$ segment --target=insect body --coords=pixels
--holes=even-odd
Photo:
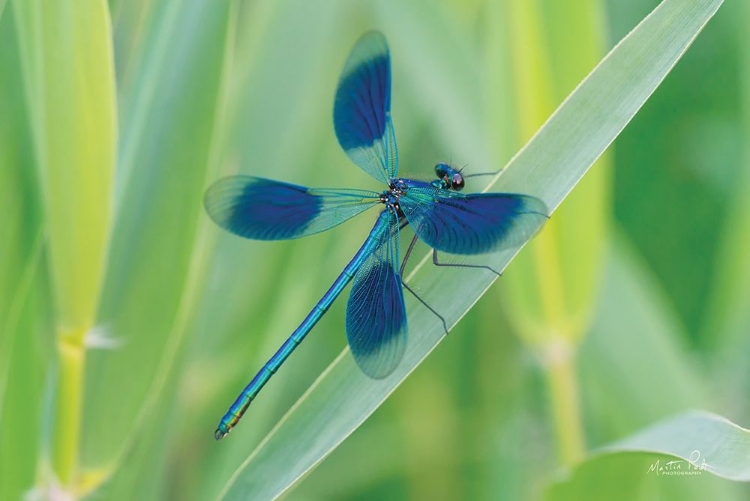
[[[259,391],[301,342],[349,283],[353,282],[346,310],[346,335],[353,357],[362,371],[372,378],[383,378],[392,373],[403,357],[408,331],[403,288],[413,292],[402,280],[403,269],[418,237],[434,250],[434,262],[438,265],[437,252],[468,255],[487,253],[522,244],[536,232],[547,218],[547,209],[541,201],[531,196],[505,193],[461,194],[465,179],[460,171],[445,163],[436,164],[436,180],[427,182],[398,177],[398,157],[395,134],[390,114],[390,56],[386,40],[379,32],[369,32],[358,41],[346,63],[337,89],[333,113],[335,133],[342,148],[354,163],[388,188],[380,193],[366,190],[309,188],[258,177],[239,175],[219,180],[206,191],[204,203],[209,216],[221,227],[240,236],[258,240],[276,240],[296,238],[328,230],[370,208],[382,205],[380,215],[365,242],[332,285],[297,328],[244,389],[222,418],[215,433],[216,440],[223,438],[237,423]],[[400,229],[409,224],[416,233],[402,263],[400,256]]]

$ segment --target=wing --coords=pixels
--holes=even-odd
[[[390,91],[391,83],[389,50],[384,36],[378,32],[369,32],[362,36],[355,45],[344,67],[336,93],[334,108],[334,126],[337,138],[341,146],[354,163],[375,178],[387,184],[396,176],[398,168],[398,158],[395,135],[390,115]]]
[[[207,213],[217,225],[239,236],[259,240],[275,240],[296,238],[324,231],[345,221],[379,203],[379,193],[362,190],[341,190],[313,189],[257,177],[238,175],[220,179],[208,188],[204,197],[204,203]]]
[[[354,276],[354,281],[347,305],[346,320],[347,339],[352,353],[357,364],[367,376],[377,379],[384,378],[393,372],[403,357],[406,345],[407,333],[407,320],[399,268],[399,228],[397,216],[389,211],[383,211],[370,236],[374,247],[373,252],[367,257]]]
[[[411,188],[400,200],[402,210],[416,233],[422,240],[435,249],[445,252],[465,255],[486,253],[520,245],[533,236],[548,218],[547,209],[542,201],[534,197],[519,194],[497,193],[464,194],[431,188]]]

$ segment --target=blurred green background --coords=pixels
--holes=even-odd
[[[402,173],[428,178],[436,161],[451,160],[475,173],[502,167],[606,53],[659,3],[655,0],[420,0],[322,1],[90,0],[50,7],[40,0],[8,0],[0,15],[0,501],[34,494],[54,500],[63,491],[92,499],[215,499],[231,474],[344,346],[344,301],[339,300],[265,391],[234,434],[219,444],[211,437],[217,421],[240,389],[302,319],[364,240],[374,213],[324,234],[288,243],[249,242],[223,233],[206,218],[201,199],[206,186],[222,175],[241,172],[312,186],[378,188],[340,152],[331,123],[333,93],[344,61],[355,40],[367,29],[380,29],[389,40],[393,63],[393,109]],[[749,488],[707,475],[688,479],[656,479],[645,474],[650,459],[616,457],[603,461],[570,498],[546,490],[562,467],[576,465],[588,451],[684,410],[703,407],[746,427],[750,422],[750,236],[750,176],[746,144],[750,135],[750,44],[741,31],[750,19],[750,10],[739,1],[724,5],[670,75],[534,241],[445,340],[378,411],[289,494],[290,499],[598,499],[634,499],[745,499]]]

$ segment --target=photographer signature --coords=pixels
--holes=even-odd
[[[654,472],[656,476],[667,475],[673,476],[676,475],[680,476],[689,475],[699,475],[704,471],[708,470],[713,467],[707,462],[705,458],[702,458],[699,450],[692,451],[687,460],[670,460],[663,464],[658,460],[651,464],[648,469],[647,474]]]

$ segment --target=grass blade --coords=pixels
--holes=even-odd
[[[59,313],[59,324],[65,331],[76,331],[93,327],[105,263],[105,252],[110,229],[111,197],[115,163],[116,135],[115,91],[109,15],[105,1],[88,0],[52,10],[42,9],[39,2],[18,2],[14,4],[18,27],[20,51],[23,65],[36,152],[40,168],[40,183],[49,235],[50,260]]]
[[[201,211],[200,201],[209,170],[219,162],[211,155],[222,94],[233,1],[209,2],[202,0],[187,0],[167,3],[155,12],[144,38],[172,47],[171,51],[136,49],[144,58],[133,60],[132,80],[123,90],[119,103],[129,111],[121,116],[122,140],[119,156],[121,190],[119,204],[129,210],[118,211],[109,269],[100,316],[115,337],[124,341],[118,350],[98,350],[91,353],[87,376],[86,426],[81,460],[89,472],[104,478],[111,472],[106,499],[152,498],[155,484],[144,479],[157,477],[170,435],[163,431],[163,422],[173,407],[175,368],[184,357],[185,326],[204,275],[202,252],[208,240],[200,241]]]
[[[694,411],[667,419],[614,444],[600,449],[600,453],[647,452],[667,455],[693,462],[699,460],[705,471],[726,479],[741,481],[750,481],[750,430],[740,427],[722,416],[705,412]],[[700,451],[699,457],[693,452]]]
[[[730,484],[716,480],[713,476],[738,481],[750,481],[750,430],[745,429],[718,415],[705,412],[692,411],[666,419],[620,441],[595,451],[589,459],[574,470],[571,477],[551,485],[545,499],[552,501],[598,498],[615,499],[675,499],[698,500],[713,496],[723,499],[741,499]]]
[[[13,2],[30,119],[39,174],[39,182],[48,237],[48,254],[57,315],[56,324],[58,360],[59,364],[52,450],[52,464],[61,484],[67,488],[76,483],[83,400],[83,379],[86,333],[94,327],[104,273],[109,237],[117,134],[116,117],[114,68],[108,7],[104,0],[87,0],[66,4],[43,5],[38,1]]]
[[[41,223],[41,205],[37,193],[32,146],[24,96],[14,17],[6,13],[0,20],[0,86],[0,215],[0,329],[0,499],[20,499],[34,482],[37,473],[36,464],[43,441],[41,436],[43,376],[50,364],[49,354],[34,349],[40,341],[39,332],[47,327],[38,292],[43,243],[43,231]]]
[[[513,270],[502,282],[502,302],[518,336],[537,353],[546,377],[549,398],[558,444],[558,455],[562,464],[573,465],[584,455],[585,441],[580,412],[575,360],[578,344],[589,328],[599,284],[608,224],[610,184],[608,155],[603,155],[545,227],[545,231],[529,244],[528,250],[516,259]],[[540,6],[532,2],[511,0],[506,3],[504,23],[495,28],[508,33],[516,106],[516,127],[524,140],[529,138],[567,95],[604,54],[604,21],[602,1],[587,0],[568,5],[553,2],[545,24]],[[572,34],[568,28],[578,22],[579,28]],[[494,131],[493,137],[499,136],[501,131]]]
[[[721,4],[722,0],[666,0],[614,49],[564,103],[528,144],[511,162],[502,178],[492,181],[497,190],[528,192],[541,198],[554,210],[646,101]],[[432,315],[412,303],[410,307],[410,321],[412,336],[404,361],[396,372],[384,380],[374,381],[361,374],[346,351],[339,356],[230,479],[221,495],[223,499],[273,499],[285,492],[364,421],[435,346],[443,337],[441,324]],[[443,313],[450,325],[454,325],[478,299],[493,281],[493,277],[482,273],[457,273],[451,269],[419,266],[415,276],[425,291],[434,291],[431,301],[444,306]],[[504,268],[515,252],[506,252],[487,263],[498,269]],[[398,58],[398,47],[392,47],[394,57]],[[448,290],[446,282],[455,285]]]

